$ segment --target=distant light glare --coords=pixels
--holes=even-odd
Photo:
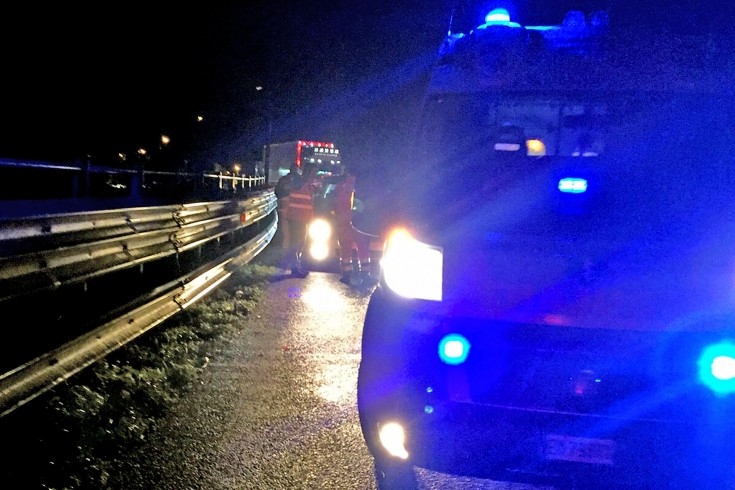
[[[167,145],[169,142],[170,144],[170,137],[164,134],[162,134],[160,139],[162,144]]]
[[[144,148],[140,148],[137,150],[138,154],[142,155],[146,155],[147,153],[147,152]]]

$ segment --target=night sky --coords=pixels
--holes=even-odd
[[[334,141],[361,166],[386,158],[397,143],[396,135],[409,128],[413,108],[418,102],[427,67],[446,30],[450,11],[446,1],[342,1],[282,2],[257,0],[237,2],[113,2],[81,7],[66,3],[50,7],[28,4],[2,17],[0,157],[68,161],[89,156],[97,164],[115,164],[118,151],[131,154],[140,146],[154,148],[162,132],[172,137],[171,148],[203,167],[252,156],[267,138],[270,120],[272,140],[323,139]],[[197,124],[197,114],[205,118]]]
[[[0,23],[0,157],[68,161],[89,156],[95,164],[115,164],[118,152],[133,154],[138,147],[155,148],[162,132],[173,138],[170,147],[178,159],[189,158],[194,167],[209,168],[215,162],[228,163],[238,159],[252,159],[270,134],[272,140],[317,139],[333,141],[343,148],[345,159],[366,172],[400,165],[407,158],[403,150],[415,130],[421,96],[431,61],[447,30],[454,0],[286,1],[251,0],[207,2],[105,2],[80,6],[66,2],[49,6],[26,2],[4,10]],[[614,0],[519,0],[508,6],[514,18],[526,24],[559,22],[569,8],[601,7]],[[464,0],[458,0],[454,25],[460,31],[477,24],[497,2],[470,2],[473,7],[463,7]],[[197,124],[197,114],[205,118]]]

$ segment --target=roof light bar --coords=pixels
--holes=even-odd
[[[558,184],[558,188],[561,192],[577,194],[586,192],[587,190],[588,184],[587,180],[580,178],[575,178],[569,177],[560,179]]]

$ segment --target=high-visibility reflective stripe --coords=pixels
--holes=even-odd
[[[288,214],[289,219],[307,222],[312,219],[314,210],[312,199],[311,184],[306,184],[289,195]]]

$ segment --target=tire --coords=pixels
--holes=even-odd
[[[384,463],[375,460],[375,477],[378,490],[418,490],[418,485],[415,473],[411,464],[389,463]]]

